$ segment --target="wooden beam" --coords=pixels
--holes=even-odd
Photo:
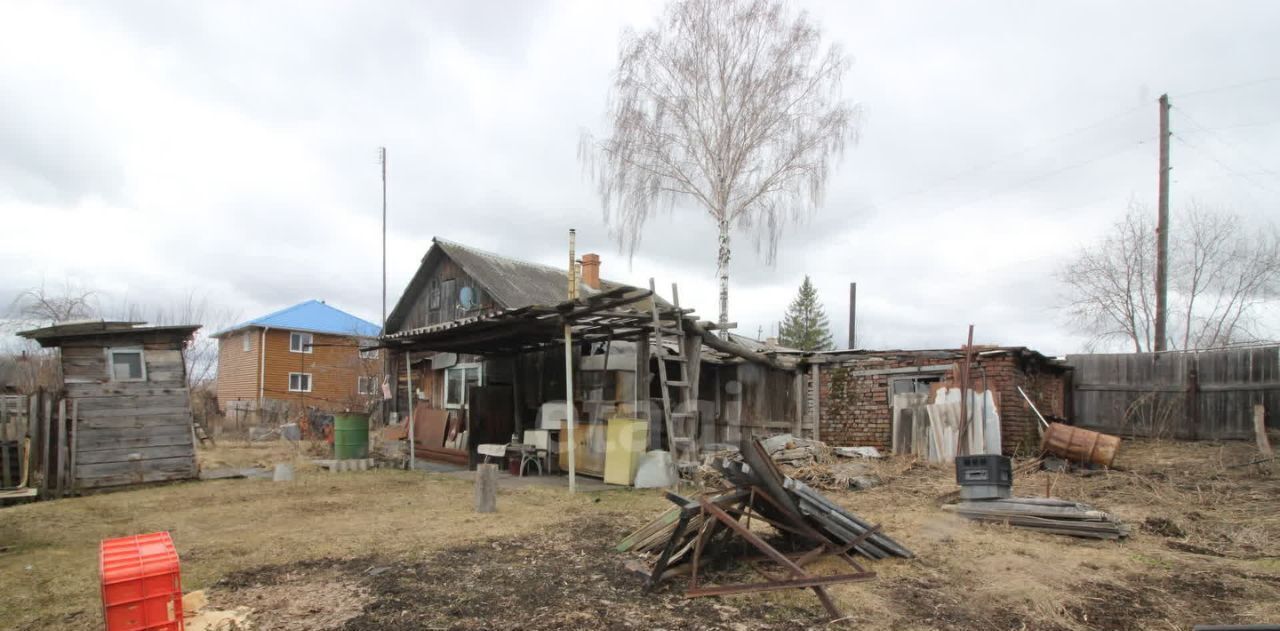
[[[788,372],[794,372],[793,368],[786,367],[774,359],[746,348],[739,344],[727,340],[723,340],[699,323],[690,320],[689,324],[690,330],[699,334],[703,339],[704,344],[718,351],[728,354],[781,371]]]

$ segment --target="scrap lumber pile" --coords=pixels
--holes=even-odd
[[[762,440],[761,444],[772,460],[781,466],[784,473],[817,488],[829,490],[862,489],[878,486],[882,482],[866,459],[881,457],[874,448],[829,447],[825,442],[797,437],[790,434],[781,434]],[[737,453],[730,456],[737,459]]]
[[[679,575],[690,575],[686,597],[696,597],[791,589],[812,589],[833,618],[842,617],[825,590],[826,585],[871,579],[875,577],[855,559],[855,554],[876,560],[892,556],[911,558],[913,553],[869,523],[838,506],[802,482],[784,476],[759,440],[745,442],[740,459],[719,462],[726,488],[691,500],[668,492],[667,496],[676,507],[623,539],[616,550],[641,554],[653,562],[628,564],[647,576],[646,590]],[[763,582],[716,585],[701,585],[699,574],[734,561],[745,561],[764,578]],[[837,558],[852,568],[851,572],[818,575],[804,567],[823,557]],[[777,534],[766,541],[759,530],[752,530],[752,522],[770,525]],[[738,544],[743,541],[763,557],[747,559],[741,555],[748,547]]]
[[[1053,498],[1007,498],[991,500],[966,501],[944,506],[943,509],[974,520],[1004,523],[1017,527],[1070,536],[1116,540],[1129,536],[1128,527],[1117,520],[1110,514],[1084,504]]]

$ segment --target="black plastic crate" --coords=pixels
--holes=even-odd
[[[1000,455],[972,455],[970,456],[959,456],[955,459],[957,483],[962,486],[994,485],[1008,487],[1012,485],[1012,468],[1010,458]]]

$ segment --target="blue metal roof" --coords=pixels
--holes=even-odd
[[[366,337],[377,337],[380,331],[379,326],[326,304],[318,300],[310,300],[234,326],[215,333],[212,337],[218,337],[245,328],[253,326],[338,335]]]

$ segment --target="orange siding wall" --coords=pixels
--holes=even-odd
[[[220,404],[235,400],[252,400],[257,398],[261,332],[259,328],[250,328],[245,331],[235,332],[219,340],[217,383],[217,396]],[[243,336],[247,333],[250,338],[250,350],[246,352],[243,348]]]
[[[340,409],[346,407],[363,407],[368,397],[357,396],[358,377],[362,375],[378,377],[382,366],[378,359],[364,360],[359,359],[357,340],[349,337],[314,334],[312,353],[298,353],[289,351],[290,330],[269,330],[266,337],[266,361],[264,398],[282,401],[295,401],[310,406],[328,409]],[[293,372],[311,373],[311,392],[289,392],[289,375]]]

